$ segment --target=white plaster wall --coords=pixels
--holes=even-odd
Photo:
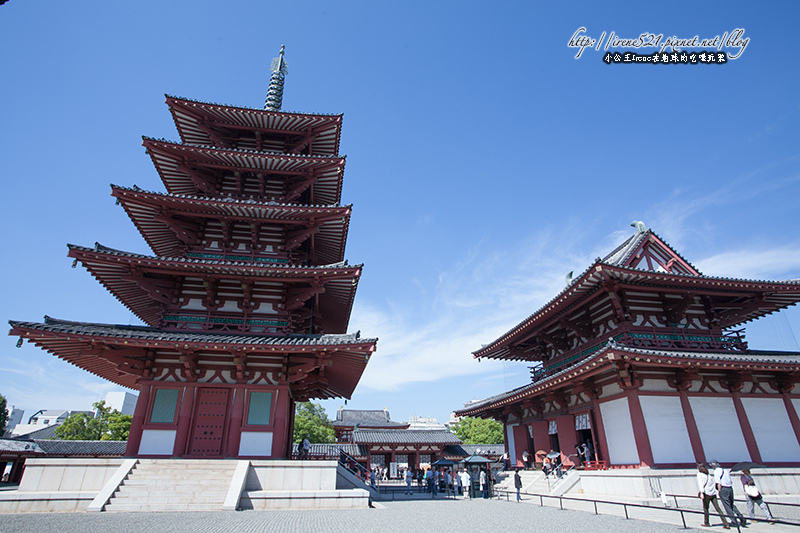
[[[762,460],[767,462],[788,461],[800,461],[800,445],[796,437],[787,412],[785,403],[782,398],[742,398],[743,405],[755,437]]]
[[[143,430],[139,450],[139,455],[172,455],[176,436],[176,430]]]
[[[610,401],[599,404],[608,447],[610,463],[615,465],[630,464],[636,464],[640,462],[632,428],[631,417],[627,397]]]
[[[272,456],[273,432],[253,432],[249,431],[241,433],[239,453],[240,456]]]
[[[658,379],[644,379],[640,391],[666,392],[670,392],[674,393],[675,389],[671,388],[668,383],[664,380]]]
[[[690,397],[689,401],[694,415],[706,458],[726,462],[734,462],[751,460],[735,410],[732,398],[722,397]]]
[[[655,464],[664,463],[691,463],[695,460],[679,397],[649,396],[640,395],[639,399],[643,412]]]
[[[514,439],[513,436],[513,428],[517,424],[513,424],[509,425],[506,425],[505,429],[506,431],[506,443],[508,443],[509,451],[510,463],[512,467],[516,466],[516,462],[517,458]]]

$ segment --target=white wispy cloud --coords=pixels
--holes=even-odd
[[[743,248],[714,255],[695,262],[705,275],[752,279],[785,279],[789,277],[796,277],[800,271],[800,243],[770,248]]]
[[[520,246],[510,251],[492,250],[490,240],[480,243],[453,264],[452,268],[440,272],[434,285],[423,289],[430,297],[424,303],[418,300],[392,303],[370,302],[363,298],[357,300],[351,324],[380,338],[377,351],[367,367],[360,386],[374,389],[395,390],[410,383],[437,381],[444,376],[454,377],[480,374],[482,379],[501,380],[508,371],[501,362],[485,361],[479,364],[469,356],[472,352],[501,335],[543,305],[564,288],[566,271],[587,267],[592,258],[579,252],[582,233],[571,225],[539,230]]]

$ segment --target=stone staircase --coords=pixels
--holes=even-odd
[[[520,474],[522,481],[522,487],[521,491],[524,493],[537,494],[549,494],[550,491],[547,478],[541,470],[521,470]],[[515,492],[514,481],[514,473],[512,469],[504,473],[498,473],[497,477],[498,481],[495,488],[499,490],[503,490]],[[551,484],[556,480],[552,475],[550,481]]]
[[[237,461],[217,460],[141,459],[120,485],[104,508],[105,511],[179,511],[222,510],[237,465]]]

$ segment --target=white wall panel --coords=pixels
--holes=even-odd
[[[655,464],[672,463],[693,463],[695,460],[679,397],[655,396],[640,396],[639,398],[644,416]]]
[[[695,397],[689,396],[689,401],[693,412],[707,460],[715,459],[722,462],[734,462],[752,460],[747,449],[732,399],[728,397]]]
[[[612,465],[633,464],[639,464],[640,462],[632,428],[631,417],[627,398],[621,398],[601,403],[600,408],[608,448],[609,460]]]
[[[175,443],[176,430],[143,430],[140,443],[139,452],[140,455],[167,455],[172,456]]]
[[[800,461],[800,446],[794,433],[783,398],[742,398],[742,402],[754,435],[762,460],[767,462],[790,461]]]
[[[240,456],[272,456],[273,432],[260,432],[249,431],[241,433],[239,453]]]

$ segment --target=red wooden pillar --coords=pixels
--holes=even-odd
[[[679,395],[682,409],[688,434],[695,459],[698,463],[706,461],[702,442],[693,412],[688,397],[687,390],[679,390]]]
[[[762,461],[754,435],[743,405],[741,401],[740,393],[737,391],[732,392],[732,397],[735,409],[744,438],[751,460],[760,464]]]
[[[523,425],[517,425],[513,427],[512,435],[514,440],[516,454],[520,462],[521,462],[524,450],[527,450],[532,456],[532,452],[529,448],[529,439],[527,426]]]
[[[573,463],[573,461],[567,458],[571,452],[575,453],[577,442],[577,436],[575,428],[575,423],[573,415],[564,415],[556,417],[559,445],[560,446],[562,455],[562,462]]]
[[[140,391],[132,420],[127,443],[125,457],[134,457],[138,455],[138,450],[141,442],[142,430],[149,404],[149,399],[152,388],[152,382],[142,383]]]
[[[602,418],[602,413],[598,399],[596,396],[592,396],[592,409],[593,415],[592,419],[593,425],[597,439],[595,443],[595,455],[597,460],[609,460],[607,441]]]
[[[173,456],[178,457],[183,457],[186,453],[188,436],[191,428],[192,418],[191,416],[193,411],[196,386],[185,386],[183,392],[183,398],[180,407],[174,447],[173,452]]]
[[[272,457],[277,458],[287,458],[291,452],[292,431],[293,431],[292,423],[294,414],[294,402],[291,401],[289,387],[285,386],[279,388],[277,392],[278,397],[276,404]]]
[[[654,462],[651,447],[644,417],[638,395],[638,390],[635,388],[629,388],[626,392],[631,419],[634,436],[641,466],[653,466]]]
[[[542,421],[535,421],[530,424],[533,431],[533,446],[534,448],[533,453],[540,450],[547,452],[551,449],[548,431],[549,427],[548,421],[544,420]]]
[[[796,437],[800,444],[800,418],[794,406],[791,398],[788,392],[783,392],[782,395],[790,421]]]
[[[234,398],[232,403],[228,436],[227,457],[238,457],[240,444],[241,432],[243,424],[244,409],[246,390],[244,386],[234,388]]]

